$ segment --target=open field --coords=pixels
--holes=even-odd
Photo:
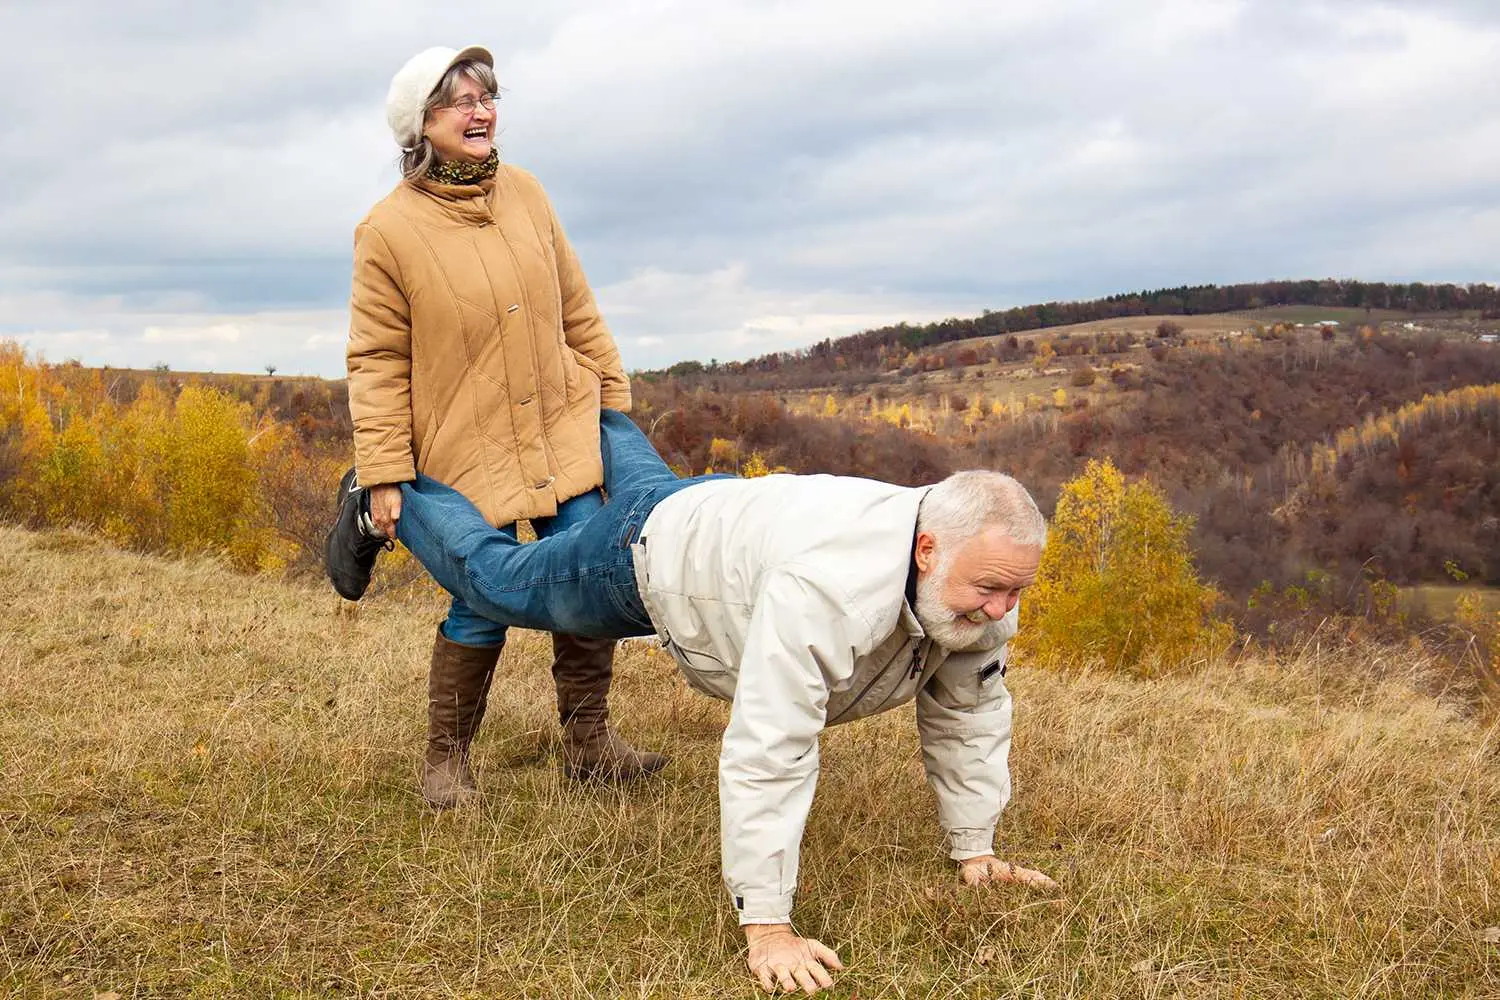
[[[1132,332],[1138,335],[1150,335],[1162,321],[1171,321],[1182,327],[1186,332],[1207,335],[1247,329],[1254,322],[1263,322],[1252,313],[1224,313],[1193,315],[1158,315],[1121,317],[1021,331],[1014,334],[1018,339],[1042,338],[1055,340],[1063,336],[1072,336]],[[996,337],[980,337],[954,341],[942,346],[945,350],[967,346],[980,346],[1011,335],[1006,334]]]
[[[1403,589],[1403,600],[1411,609],[1436,620],[1452,620],[1459,600],[1467,595],[1472,595],[1477,602],[1479,610],[1486,615],[1500,615],[1500,588],[1453,584],[1424,584]]]
[[[351,613],[325,590],[117,551],[81,536],[0,529],[0,707],[0,993],[19,996],[726,997],[753,995],[718,880],[714,765],[724,708],[688,692],[662,654],[636,643],[620,656],[615,715],[631,738],[674,755],[664,780],[621,791],[575,787],[563,779],[554,758],[544,642],[521,634],[505,654],[478,758],[486,802],[467,814],[431,815],[412,791],[423,721],[425,659],[439,603],[376,603]],[[840,728],[825,738],[822,784],[807,833],[799,926],[837,947],[848,966],[834,997],[1494,997],[1499,993],[1500,881],[1500,729],[1429,693],[1443,684],[1405,650],[1346,660],[1308,650],[1294,662],[1218,664],[1193,677],[1147,683],[1016,670],[1015,799],[1002,824],[1003,855],[1053,873],[1066,890],[1059,906],[1017,890],[961,894],[950,885],[908,712]]]

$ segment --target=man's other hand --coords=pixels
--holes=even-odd
[[[790,993],[800,989],[808,996],[834,984],[828,969],[840,970],[844,968],[837,954],[817,940],[797,936],[789,924],[744,925],[749,949],[747,965],[766,993],[774,992],[778,987]]]
[[[1054,892],[1060,888],[1052,879],[1038,871],[1025,868],[1000,860],[993,855],[984,855],[960,861],[959,875],[964,885],[973,886],[997,883],[1021,884],[1037,890]]]

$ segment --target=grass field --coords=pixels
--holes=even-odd
[[[1490,615],[1500,614],[1500,588],[1453,584],[1425,584],[1402,589],[1402,600],[1410,609],[1437,620],[1452,620],[1459,600],[1467,595],[1472,595],[1477,601],[1478,608],[1483,614]]]
[[[1162,321],[1170,321],[1180,326],[1189,334],[1206,335],[1246,330],[1256,322],[1275,323],[1275,319],[1261,318],[1260,311],[1250,313],[1231,313],[1190,315],[1161,315],[1122,317],[1020,331],[1014,334],[1018,339],[1041,338],[1055,340],[1063,335],[1072,336],[1132,332],[1140,336],[1151,335]],[[982,337],[957,340],[942,346],[946,350],[967,346],[980,346],[1011,335],[1007,334],[994,337]]]
[[[211,562],[176,562],[118,552],[79,535],[0,531],[0,959],[0,994],[27,997],[751,997],[753,991],[718,879],[715,765],[725,709],[687,691],[662,653],[636,643],[620,655],[615,714],[630,739],[674,755],[664,779],[622,791],[572,786],[557,767],[544,641],[519,634],[505,654],[477,759],[486,800],[472,812],[432,815],[413,794],[425,700],[424,671],[439,602],[377,602],[352,614],[322,587],[227,575]],[[837,948],[848,966],[832,996],[866,998],[1497,997],[1500,982],[1500,727],[1472,716],[1426,664],[1403,649],[1347,659],[1308,649],[1296,660],[1215,665],[1192,677],[1148,682],[1014,670],[1016,796],[1001,825],[1002,856],[1050,872],[1065,889],[1060,904],[1016,890],[959,892],[941,847],[908,711],[840,728],[825,736],[822,784],[806,836],[798,926]]]

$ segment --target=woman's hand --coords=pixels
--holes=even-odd
[[[376,529],[385,538],[392,539],[396,538],[396,526],[401,514],[402,502],[399,484],[384,484],[370,487],[369,492],[370,515]]]

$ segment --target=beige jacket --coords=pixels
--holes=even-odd
[[[916,702],[916,721],[926,768],[953,859],[990,854],[997,820],[1009,796],[1010,696],[1003,681],[1008,643],[1016,629],[1018,609],[991,625],[971,650],[945,650],[926,637],[905,596],[922,490],[848,477],[780,475],[754,479],[709,481],[669,495],[649,515],[634,553],[639,593],[653,624],[691,686],[733,704],[721,751],[719,774],[722,858],[725,882],[743,924],[787,921],[797,881],[800,843],[819,771],[818,736],[823,728]]]
[[[347,351],[350,405],[359,478],[364,486],[410,481],[419,471],[457,489],[472,501],[492,525],[555,514],[559,503],[602,484],[598,421],[599,408],[630,409],[630,383],[582,270],[539,182],[525,170],[502,164],[495,179],[472,185],[401,182],[356,228],[350,330]]]

